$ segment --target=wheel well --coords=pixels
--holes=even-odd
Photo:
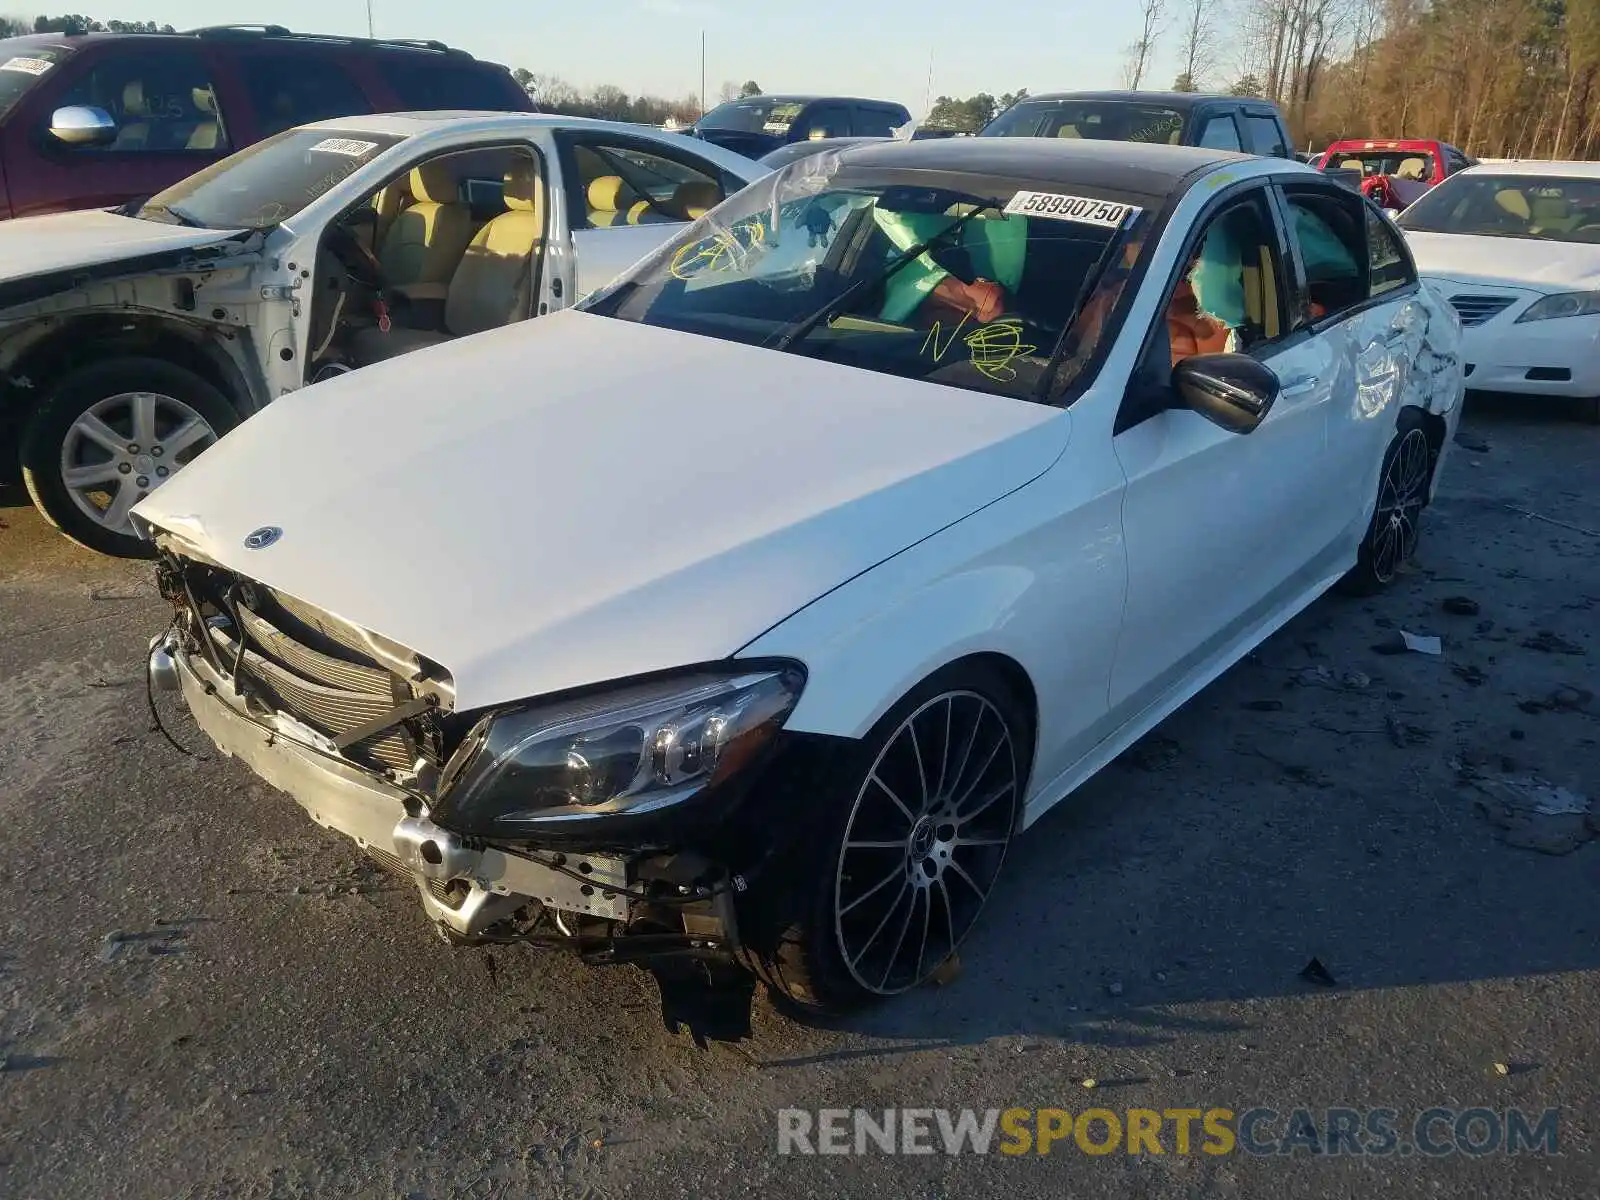
[[[1039,722],[1037,694],[1028,672],[1012,657],[996,652],[980,652],[953,661],[941,669],[941,673],[947,671],[953,672],[969,666],[986,668],[999,674],[1025,712],[1029,725],[1027,735],[1028,759],[1024,773],[1024,781],[1030,777],[1036,755]]]
[[[1399,430],[1414,426],[1421,429],[1427,439],[1430,451],[1430,470],[1435,465],[1443,448],[1447,430],[1447,426],[1444,417],[1416,406],[1407,406],[1402,409],[1397,426]]]
[[[206,333],[177,322],[147,317],[130,317],[119,314],[96,314],[65,322],[24,351],[4,373],[12,379],[27,379],[29,388],[9,388],[7,416],[19,424],[59,377],[81,367],[129,354],[163,359],[193,372],[219,390],[239,412],[242,419],[254,410],[250,389],[238,369],[221,350],[212,346]]]

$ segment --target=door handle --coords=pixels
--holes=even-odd
[[[1305,393],[1313,390],[1320,384],[1320,377],[1315,375],[1302,375],[1294,378],[1283,385],[1280,394],[1286,396],[1291,396]]]

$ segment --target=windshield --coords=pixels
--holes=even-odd
[[[1600,179],[1569,179],[1508,175],[1469,175],[1454,176],[1425,194],[1402,215],[1398,224],[1409,231],[1535,239],[1588,244],[1600,243]]]
[[[1381,175],[1426,182],[1433,178],[1435,169],[1433,154],[1421,151],[1391,150],[1376,150],[1348,151],[1336,150],[1328,158],[1327,165],[1337,169],[1360,170],[1365,178]]]
[[[1069,187],[1023,192],[987,177],[842,166],[836,151],[803,160],[736,195],[582,305],[601,315],[801,354],[873,371],[1034,400],[1076,375],[1113,324],[1107,319],[1126,275],[1105,270],[1142,212],[1140,198]],[[1052,376],[1049,367],[1060,350],[1062,373]]]
[[[64,60],[71,52],[70,48],[38,45],[30,41],[6,39],[0,41],[0,117],[4,117],[31,88],[57,64]]]
[[[1170,108],[1138,102],[1039,98],[1022,101],[998,116],[982,132],[981,136],[1052,137],[1118,141],[1181,144],[1184,125],[1183,115]]]
[[[803,109],[803,102],[769,97],[751,97],[725,103],[709,111],[696,123],[699,128],[745,132],[785,134]]]
[[[288,130],[233,155],[156,194],[133,214],[139,218],[220,229],[262,229],[286,221],[367,163],[402,140],[399,136],[370,133],[336,133],[312,128]]]

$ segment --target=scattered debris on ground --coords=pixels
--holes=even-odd
[[[1453,615],[1468,616],[1479,615],[1480,609],[1478,602],[1468,597],[1460,596],[1452,596],[1445,599],[1441,604],[1444,611]]]
[[[1319,986],[1326,987],[1338,987],[1338,980],[1317,957],[1312,957],[1300,973],[1300,977]]]
[[[1589,798],[1572,790],[1554,785],[1534,776],[1483,777],[1473,774],[1469,778],[1470,784],[1482,794],[1474,800],[1475,807],[1500,831],[1501,838],[1507,845],[1554,855],[1567,855],[1600,832],[1600,815],[1594,812]]]
[[[1521,644],[1525,648],[1547,653],[1575,656],[1584,656],[1588,652],[1581,646],[1549,630],[1541,630],[1534,636],[1524,639]]]

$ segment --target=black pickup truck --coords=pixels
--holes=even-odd
[[[1268,100],[1212,94],[1129,91],[1057,93],[1027,97],[997,115],[978,136],[1064,137],[1201,146],[1271,157],[1294,158],[1289,132],[1279,109]]]

